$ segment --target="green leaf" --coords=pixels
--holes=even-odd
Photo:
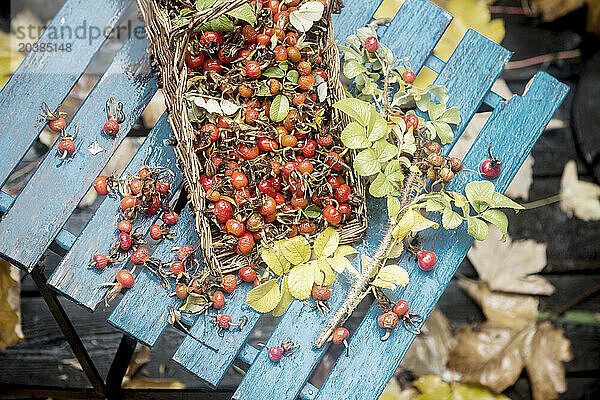
[[[394,187],[389,181],[385,175],[381,172],[379,172],[376,178],[371,183],[369,187],[369,192],[372,196],[377,197],[384,197],[390,194],[394,191]]]
[[[198,11],[202,11],[211,7],[215,5],[220,0],[196,0],[195,5],[195,6]]]
[[[461,120],[459,111],[457,107],[452,107],[448,109],[447,109],[440,115],[439,120],[446,123],[451,124],[457,125],[459,124]]]
[[[429,212],[436,212],[444,210],[446,206],[441,200],[437,199],[427,199],[425,203],[425,210]]]
[[[289,112],[289,101],[287,97],[283,95],[277,95],[271,104],[270,111],[270,117],[272,121],[276,122],[280,122],[284,120],[287,116]]]
[[[265,262],[272,272],[279,276],[289,271],[290,263],[283,255],[278,244],[272,250],[264,246],[261,251],[261,259]]]
[[[294,265],[296,265],[307,262],[311,256],[311,251],[310,246],[308,242],[304,236],[298,236],[293,238],[285,240],[281,242],[281,249],[286,259]]]
[[[428,111],[429,119],[432,121],[437,121],[446,109],[444,104],[438,104],[431,102],[430,102],[428,107]]]
[[[448,94],[448,90],[445,86],[437,85],[430,85],[424,89],[429,93],[433,93],[434,95],[441,104],[446,104],[448,100],[449,96]]]
[[[187,297],[184,305],[179,308],[179,311],[196,314],[197,313],[201,313],[205,311],[210,307],[212,303],[207,299],[206,295],[202,295],[194,293],[189,293]]]
[[[345,61],[343,68],[343,72],[346,77],[350,79],[354,79],[354,78],[362,73],[367,72],[367,68],[363,65],[357,61],[353,59],[352,59]]]
[[[343,130],[341,135],[341,139],[345,146],[352,149],[360,149],[368,147],[371,145],[371,142],[367,139],[366,130],[364,126],[355,121],[351,121]]]
[[[247,22],[253,26],[257,23],[256,16],[252,8],[248,3],[246,3],[226,13],[229,17],[237,18]]]
[[[493,199],[495,187],[492,182],[486,181],[474,181],[467,184],[465,188],[465,194],[469,202],[477,212],[481,212],[486,208],[495,204]]]
[[[508,225],[508,219],[506,215],[502,211],[495,209],[489,209],[480,214],[482,218],[498,227],[503,234],[501,241],[504,242],[506,241]]]
[[[281,294],[279,302],[275,308],[272,312],[272,315],[276,317],[283,315],[287,310],[289,306],[293,300],[293,297],[290,292],[288,285],[288,277],[287,275],[283,277],[281,288]]]
[[[401,204],[399,199],[393,196],[388,196],[387,199],[387,203],[388,215],[390,219],[395,219],[398,215],[401,209]]]
[[[394,145],[388,142],[383,138],[376,141],[374,146],[375,152],[377,156],[379,162],[383,163],[388,161],[392,159],[398,152],[398,148]]]
[[[370,116],[371,109],[370,104],[364,101],[360,100],[350,97],[340,100],[333,105],[333,107],[345,113],[357,122],[363,126],[367,126]]]
[[[485,239],[489,232],[489,228],[486,222],[475,217],[467,217],[468,227],[468,234],[472,236],[476,239],[481,241]]]
[[[269,68],[263,72],[263,76],[265,76],[271,78],[275,78],[279,79],[284,77],[285,76],[285,72],[280,68],[276,66]]]
[[[224,15],[222,15],[217,18],[210,21],[202,25],[200,29],[203,31],[209,30],[219,32],[228,32],[234,30],[235,26],[231,19]]]
[[[287,77],[292,83],[297,84],[299,77],[300,76],[297,70],[291,70],[287,73]]]
[[[387,122],[380,113],[376,109],[375,105],[371,105],[370,117],[367,128],[367,136],[370,141],[374,142],[384,137],[387,133]]]
[[[372,285],[383,288],[394,289],[398,286],[406,286],[409,282],[409,277],[407,271],[403,268],[397,265],[387,265],[382,268],[371,283]]]
[[[399,160],[391,160],[386,166],[384,171],[385,175],[390,182],[402,182],[404,179],[404,174],[402,173],[402,169]]]
[[[445,229],[454,229],[460,225],[463,221],[463,219],[460,215],[449,208],[444,208],[442,216],[442,224]]]
[[[359,175],[364,176],[370,176],[380,171],[380,165],[377,160],[377,156],[374,150],[370,148],[366,148],[368,149],[363,150],[356,155],[353,164],[354,169]]]
[[[246,299],[246,304],[253,308],[255,310],[261,313],[266,313],[271,311],[276,308],[281,298],[281,293],[276,279],[272,279],[254,288],[248,292]]]
[[[353,255],[358,254],[358,251],[351,246],[347,245],[342,245],[338,247],[334,253],[334,257],[343,256]]]
[[[292,268],[288,276],[288,286],[292,296],[300,300],[304,300],[310,296],[314,282],[315,272],[318,268],[316,260],[313,260],[306,263],[298,265]]]
[[[328,258],[320,258],[315,261],[318,267],[315,271],[315,276],[314,283],[318,285],[324,286],[328,286],[332,284],[335,280],[335,275],[332,268],[328,262]]]
[[[494,203],[494,207],[499,208],[511,208],[517,210],[521,210],[525,208],[511,199],[499,193],[495,192],[494,192],[492,196],[492,198]]]
[[[312,218],[317,218],[322,215],[322,210],[316,205],[315,204],[311,204],[306,208],[304,210],[305,215],[309,218],[314,219]]]
[[[454,135],[451,128],[447,123],[438,121],[433,121],[432,123],[435,128],[436,133],[437,135],[440,139],[442,145],[452,142]]]
[[[315,1],[311,1],[303,4],[299,9],[290,13],[290,22],[298,31],[303,32],[307,32],[312,26],[312,25],[322,17],[324,10],[324,6],[322,3]]]
[[[316,238],[313,245],[313,249],[317,257],[328,257],[334,254],[335,251],[339,245],[340,236],[338,231],[331,227],[327,227],[324,231],[319,234]]]

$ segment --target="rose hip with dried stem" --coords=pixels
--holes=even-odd
[[[110,97],[106,103],[106,107],[107,121],[104,125],[103,129],[104,133],[110,136],[114,136],[117,135],[120,129],[120,124],[125,120],[125,116],[123,112],[123,104],[120,102],[116,102],[114,98]]]

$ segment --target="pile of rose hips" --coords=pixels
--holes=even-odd
[[[271,0],[252,3],[259,21],[254,27],[239,19],[234,31],[223,33],[210,31],[200,32],[191,39],[186,58],[190,86],[202,95],[225,99],[242,106],[237,118],[212,114],[192,123],[197,132],[195,142],[196,152],[206,171],[200,181],[209,204],[208,209],[214,235],[221,239],[215,246],[216,253],[250,255],[259,240],[292,237],[298,234],[314,235],[328,224],[336,226],[351,218],[353,208],[361,201],[347,182],[348,161],[339,137],[328,132],[331,110],[328,100],[318,101],[317,84],[328,80],[322,55],[322,31],[314,28],[305,35],[296,31],[289,21],[289,16],[303,1],[283,1]],[[281,122],[274,122],[270,117],[271,104],[276,96],[287,96],[290,107]],[[274,66],[296,74],[297,81],[264,72]]]
[[[454,178],[456,174],[462,171],[462,161],[460,158],[441,155],[441,147],[439,143],[432,141],[425,148],[426,156],[426,160],[422,163],[419,166],[422,171],[427,173],[427,178],[433,181],[432,186],[438,183],[445,185],[450,182]],[[407,126],[409,117],[413,117],[416,122],[414,123],[418,125],[418,120],[416,116],[412,115],[406,115]]]
[[[177,222],[178,216],[169,206],[170,183],[166,178],[173,173],[166,168],[154,168],[146,166],[122,180],[112,176],[100,176],[95,180],[93,187],[99,195],[106,195],[110,194],[121,197],[120,206],[120,215],[122,219],[117,225],[118,236],[107,254],[98,253],[94,255],[91,264],[101,271],[110,263],[115,263],[123,261],[129,257],[134,266],[143,265],[150,259],[148,249],[141,246],[146,243],[144,239],[144,234],[137,229],[134,230],[132,223],[138,215],[153,215],[163,210],[162,218],[164,225],[153,225],[150,230],[151,237],[156,240],[161,240],[166,237],[173,237],[168,228]],[[117,282],[110,284],[112,288],[106,296],[107,302],[114,298],[122,288],[130,288],[134,282],[133,273],[123,268],[117,274],[116,278]]]

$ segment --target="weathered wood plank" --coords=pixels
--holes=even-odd
[[[154,345],[168,324],[168,306],[178,308],[183,302],[176,296],[172,296],[161,286],[160,279],[153,273],[144,268],[136,277],[134,286],[127,291],[108,319],[109,323],[129,334],[150,347]],[[194,217],[188,205],[180,214],[178,222],[173,229],[176,234],[175,238],[163,240],[153,252],[153,256],[165,261],[170,260],[172,255],[171,248],[188,244],[194,247],[198,246],[198,236],[194,228]],[[171,283],[171,293],[175,291],[175,286]]]
[[[345,0],[341,14],[336,14],[332,15],[332,21],[334,28],[334,35],[336,42],[340,43],[344,41],[346,37],[356,32],[357,29],[364,26],[372,19],[373,15],[383,1],[381,0]]]
[[[103,0],[95,2],[94,12],[89,12],[89,3],[84,0],[71,0],[66,3],[54,18],[37,42],[49,44],[54,46],[71,45],[71,51],[31,51],[13,74],[0,93],[0,131],[5,133],[0,136],[0,188],[4,185],[8,177],[46,124],[38,115],[43,112],[42,102],[46,102],[52,109],[63,101],[84,71],[89,63],[105,40],[104,32],[112,30],[125,10],[131,4],[132,0]],[[67,36],[67,29],[73,30],[84,23],[88,26],[102,30],[102,34],[97,38],[89,37],[80,40],[73,34],[69,37],[60,38],[62,28]]]
[[[461,40],[440,74],[435,79],[434,83],[447,87],[449,91],[449,99],[447,103],[447,107],[455,106],[459,108],[461,118],[461,122],[456,128],[456,133],[453,142],[445,147],[452,147],[457,140],[481,104],[510,58],[512,53],[490,40],[473,29],[469,29]]]
[[[230,315],[236,324],[243,315],[248,319],[245,325],[241,330],[232,328],[224,332],[223,336],[217,335],[217,328],[213,326],[214,318],[206,320],[201,315],[189,331],[195,336],[219,350],[216,352],[202,345],[196,340],[188,335],[184,340],[173,357],[174,360],[205,381],[212,386],[218,385],[229,367],[233,362],[260,318],[262,316],[245,304],[246,296],[253,286],[247,283],[238,286],[221,310],[223,314]],[[210,315],[215,315],[214,311],[210,311]]]
[[[431,44],[439,41],[453,18],[451,14],[427,0],[407,0],[401,7],[396,15],[381,37],[381,41],[389,46],[395,56],[400,58],[408,57],[414,72],[418,74],[432,53]]]
[[[567,87],[545,73],[538,73],[526,93],[498,106],[494,111],[464,159],[463,165],[468,169],[476,169],[483,158],[490,142],[496,143],[497,154],[503,161],[503,172],[494,183],[499,193],[504,191],[568,91]],[[374,398],[381,392],[394,372],[415,336],[404,329],[397,329],[387,341],[380,341],[381,330],[377,326],[377,318],[380,314],[377,304],[373,304],[357,331],[353,333],[350,342],[350,357],[340,357],[321,389],[317,398],[327,399],[334,398],[342,387],[357,398]],[[428,316],[473,242],[464,224],[455,230],[447,231],[441,229],[435,232],[423,234],[425,248],[430,248],[435,236],[438,261],[435,271],[428,273],[421,271],[411,259],[404,258],[399,262],[409,273],[411,281],[407,287],[395,293],[391,300],[406,299],[414,312]],[[475,174],[463,174],[463,180],[454,180],[447,189],[462,192],[468,182],[478,178]]]
[[[50,285],[77,303],[93,311],[107,291],[107,287],[97,287],[103,283],[112,282],[117,272],[125,263],[118,263],[112,264],[101,271],[87,266],[93,255],[97,253],[106,253],[116,238],[116,227],[121,218],[119,213],[120,205],[120,199],[111,196],[107,196],[90,220],[69,252],[63,259],[48,281]],[[170,180],[174,191],[181,185],[182,176],[176,165],[177,161],[174,148],[170,146],[165,146],[164,142],[171,137],[171,132],[166,114],[164,114],[144,142],[121,176],[137,172],[144,164],[151,148],[152,152],[148,160],[148,165],[165,167],[171,169],[176,176]],[[133,222],[134,229],[138,229],[145,234],[159,215],[148,215],[142,214]]]
[[[323,317],[302,302],[294,301],[267,342],[267,346],[279,345],[283,341],[291,339],[301,348],[278,364],[271,363],[266,351],[261,351],[245,376],[234,397],[235,399],[280,398],[292,399],[297,397],[303,387],[306,380],[323,354],[324,349],[316,351],[312,346],[313,341],[325,322]],[[400,11],[381,39],[397,56],[410,58],[414,70],[419,71],[434,48],[452,18],[449,14],[428,2],[417,0],[405,2]],[[333,294],[329,301],[333,310],[340,305],[348,288],[351,277],[337,279],[331,287]],[[370,228],[365,239],[358,244],[359,251],[369,255],[380,234],[377,229]],[[374,215],[373,210],[369,210],[368,218],[370,226],[380,215]],[[269,381],[260,378],[269,375]],[[421,10],[426,6],[427,12]],[[271,382],[279,382],[273,386]],[[382,214],[378,208],[377,213]]]
[[[67,135],[73,135],[79,126],[80,130],[75,142],[79,150],[70,158],[60,161],[57,152],[57,142],[50,150],[11,207],[0,222],[0,232],[11,239],[0,241],[0,253],[15,264],[27,269],[34,267],[86,192],[150,100],[157,89],[156,79],[152,73],[146,49],[147,41],[135,38],[134,33],[118,53],[108,70],[97,84],[73,118],[66,130]],[[111,137],[103,133],[101,129],[107,118],[104,109],[105,103],[111,96],[123,103],[126,117],[117,136]],[[106,151],[93,155],[86,149],[95,141]],[[31,218],[32,206],[40,211],[36,218]]]

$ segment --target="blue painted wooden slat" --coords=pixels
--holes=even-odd
[[[16,265],[29,269],[34,267],[86,192],[150,100],[157,89],[156,79],[152,73],[146,49],[147,41],[143,39],[136,39],[134,33],[118,53],[108,70],[97,84],[73,118],[66,130],[66,134],[73,135],[77,127],[81,127],[75,142],[79,149],[73,156],[61,162],[57,154],[57,142],[50,150],[11,207],[0,222],[0,230],[9,240],[0,241],[0,253]],[[105,102],[112,96],[123,103],[126,117],[117,136],[111,137],[102,132],[102,127],[106,120],[104,109]],[[86,149],[96,141],[105,151],[93,155]],[[35,218],[31,218],[32,207],[39,211]]]
[[[233,397],[237,399],[273,398],[294,399],[300,394],[305,382],[325,350],[315,350],[312,345],[316,335],[327,320],[302,302],[294,301],[267,342],[267,346],[277,345],[286,340],[291,339],[301,346],[299,350],[277,364],[272,363],[268,358],[266,350],[261,352],[248,371]],[[418,71],[434,48],[451,19],[450,15],[439,8],[421,0],[407,0],[381,40],[399,57],[410,57],[413,68]],[[340,305],[349,286],[350,277],[340,278],[331,286],[332,296],[329,301],[333,310]],[[372,252],[369,246],[377,241],[380,233],[375,229],[369,228],[366,238],[358,244],[358,250],[368,255]],[[373,215],[369,212],[368,219],[371,227]],[[263,376],[270,376],[268,381],[260,378]],[[423,6],[427,8],[427,13],[422,11]],[[279,382],[273,386],[268,382]],[[400,29],[405,26],[406,30]]]
[[[419,72],[433,51],[430,43],[437,43],[452,20],[452,15],[427,0],[406,0],[381,38],[381,41],[389,46],[396,57],[408,57],[415,73]]]
[[[341,43],[350,35],[355,33],[357,29],[362,27],[370,22],[375,12],[379,7],[383,0],[345,0],[341,14],[333,14],[332,19],[334,30],[334,34],[336,42]]]
[[[49,284],[77,303],[93,311],[107,291],[107,287],[97,287],[100,284],[114,281],[117,272],[123,264],[112,264],[101,271],[87,266],[93,255],[97,253],[106,253],[117,236],[116,226],[121,219],[119,212],[119,198],[107,196],[94,214],[69,252],[55,270],[49,280]],[[177,161],[174,148],[163,143],[170,138],[171,132],[167,118],[165,113],[159,120],[123,173],[122,177],[137,171],[144,165],[150,148],[152,152],[148,162],[149,166],[159,166],[170,168],[175,174],[175,178],[170,180],[174,192],[181,185],[182,176],[176,165]],[[144,214],[137,217],[133,225],[145,234],[159,215],[148,216]]]
[[[427,59],[425,65],[430,69],[436,73],[439,73],[444,67],[446,63],[445,61],[438,57],[434,54],[431,54]]]
[[[486,104],[493,108],[495,108],[501,101],[505,100],[502,96],[490,90],[486,95],[483,101]]]
[[[184,340],[173,357],[173,359],[211,385],[217,386],[243,346],[261,315],[245,304],[247,293],[253,288],[252,284],[245,283],[237,287],[221,310],[223,314],[230,315],[236,324],[243,315],[248,319],[244,327],[240,330],[233,328],[224,332],[223,337],[217,336],[217,329],[213,326],[214,318],[207,320],[202,316],[198,317],[190,332],[195,336],[219,350],[218,352],[209,349],[188,335]],[[210,315],[215,315],[214,309],[210,311]]]
[[[455,139],[446,147],[452,147],[459,137],[481,104],[504,67],[511,57],[512,53],[490,40],[473,29],[468,29],[442,71],[435,79],[434,83],[448,87],[450,97],[447,103],[447,107],[458,106],[461,117],[461,122],[456,128]]]
[[[168,306],[178,308],[183,301],[176,296],[168,296],[176,289],[172,281],[170,293],[162,287],[160,280],[155,274],[144,268],[136,278],[134,286],[127,291],[108,319],[109,323],[129,334],[150,347],[154,345],[168,324]],[[187,205],[180,214],[178,222],[172,229],[176,234],[175,238],[163,240],[153,252],[153,256],[165,261],[173,259],[171,249],[188,244],[194,247],[198,246],[198,236],[195,230],[189,228],[194,226],[194,216]]]
[[[503,173],[494,181],[497,191],[504,192],[546,125],[562,101],[568,90],[567,86],[544,73],[537,73],[528,91],[521,97],[513,98],[506,103],[499,103],[464,159],[463,167],[476,170],[485,157],[489,143],[494,143],[496,152],[503,162]],[[374,303],[350,341],[350,357],[340,357],[319,393],[318,399],[335,399],[342,387],[356,399],[376,398],[383,390],[387,382],[392,376],[415,336],[402,328],[396,330],[386,342],[379,341],[382,332],[377,325],[377,317],[382,313]],[[435,271],[429,273],[421,271],[413,260],[403,258],[400,263],[409,273],[411,281],[407,287],[396,292],[392,300],[407,299],[412,310],[426,317],[431,311],[474,240],[467,234],[466,223],[454,230],[446,231],[442,229],[424,234],[425,248],[430,248],[436,236],[435,246],[438,259]],[[454,180],[447,189],[461,192],[469,181],[478,180],[479,176],[474,173],[463,173],[462,180]]]
[[[37,42],[55,45],[71,45],[71,51],[31,51],[13,74],[0,93],[0,132],[6,133],[0,136],[0,188],[5,184],[6,180],[46,124],[38,117],[43,111],[42,102],[46,102],[52,109],[63,101],[84,71],[92,58],[105,40],[104,32],[112,30],[127,7],[131,4],[132,0],[101,0],[94,2],[94,11],[90,13],[88,0],[70,0],[61,9]],[[94,27],[103,31],[99,38],[89,37],[77,39],[73,32],[71,39],[67,36],[63,39],[54,37],[69,28],[73,31],[85,23],[88,28]]]

